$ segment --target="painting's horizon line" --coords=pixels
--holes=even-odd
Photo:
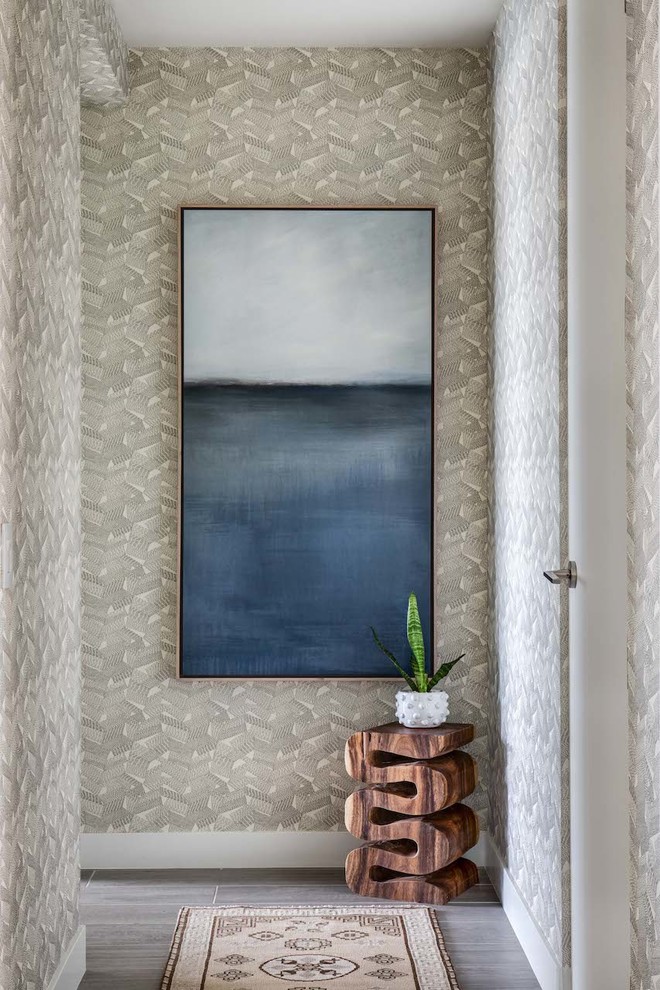
[[[246,381],[238,379],[206,379],[184,380],[183,384],[184,388],[235,387],[246,389],[262,389],[266,388],[281,389],[339,389],[362,388],[380,389],[403,388],[431,388],[433,383],[430,379],[413,381],[404,380],[384,382],[362,381],[330,383],[325,382]]]

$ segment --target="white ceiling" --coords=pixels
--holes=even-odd
[[[132,47],[163,45],[170,46],[326,47],[337,46],[393,47],[435,47],[461,45],[477,46],[487,43],[503,0],[112,0],[127,42]]]

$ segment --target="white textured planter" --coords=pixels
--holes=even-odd
[[[396,694],[396,714],[399,722],[407,727],[434,727],[443,724],[449,716],[448,696],[445,691],[436,690],[426,693],[413,692],[409,690],[402,690]]]

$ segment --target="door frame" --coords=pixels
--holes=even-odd
[[[572,990],[625,990],[630,984],[627,642],[625,267],[626,261],[626,22],[623,0],[567,0],[567,45],[568,394],[568,484],[570,556],[578,563],[579,586],[570,594],[569,623]]]

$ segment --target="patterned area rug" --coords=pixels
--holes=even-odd
[[[422,908],[380,907],[255,907],[184,908],[180,913],[161,990],[349,990],[459,990],[434,911]]]

